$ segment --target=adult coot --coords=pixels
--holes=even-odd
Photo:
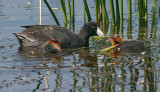
[[[80,29],[80,33],[78,34],[76,34],[67,29],[66,28],[55,25],[43,25],[27,26],[22,26],[26,28],[22,33],[14,33],[15,35],[18,39],[21,46],[39,46],[39,44],[43,43],[48,40],[52,38],[59,40],[61,42],[60,45],[61,48],[73,48],[85,46],[89,46],[89,37],[96,35],[102,36],[104,35],[101,30],[100,30],[95,22],[89,22],[85,24],[84,24],[82,28]]]
[[[134,40],[123,40],[120,36],[116,34],[117,35],[115,35],[108,40],[112,43],[110,44],[114,45],[119,44],[119,47],[118,48],[123,51],[134,52],[143,52],[145,48],[144,43],[142,41]]]

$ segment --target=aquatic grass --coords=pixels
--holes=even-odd
[[[123,0],[120,0],[120,23],[123,23]]]
[[[115,0],[116,4],[116,13],[117,21],[120,21],[120,17],[119,8],[119,0]]]
[[[44,0],[44,2],[49,10],[56,23],[56,24],[60,26],[60,24],[58,20],[55,15],[50,6],[46,0]]]
[[[87,13],[88,21],[91,21],[91,17],[90,13],[87,2],[86,0],[83,0],[84,5],[86,13]]]
[[[132,16],[132,3],[131,5],[132,1],[133,0],[127,0],[128,6],[128,19],[131,20]]]
[[[111,26],[112,24],[111,30],[112,28],[115,29],[112,33],[115,33],[115,30],[117,34],[119,31],[118,32],[119,28],[118,26],[119,24],[119,19],[121,24],[120,23],[121,34],[123,34],[123,0],[113,0],[109,0],[109,4],[111,20]],[[104,29],[107,23],[108,26],[109,22],[108,15],[107,13],[106,4],[105,0],[94,0],[95,4],[95,20],[97,24],[100,24],[101,28]],[[142,26],[147,24],[147,12],[148,0],[137,0],[138,7],[138,11],[139,25]],[[84,22],[85,24],[86,22],[86,15],[88,19],[88,21],[90,21],[92,20],[91,17],[88,4],[87,5],[87,0],[83,0],[84,8],[83,14]],[[74,21],[75,14],[74,13],[75,10],[73,9],[75,8],[74,5],[74,0],[72,0],[72,5],[70,2],[70,0],[68,0],[68,7],[69,17],[69,21]],[[128,5],[128,18],[130,25],[132,25],[132,23],[130,23],[132,18],[132,0],[129,0],[127,1]],[[65,24],[66,22],[67,24],[67,17],[65,5],[65,0],[60,0],[61,5],[62,9],[63,16]],[[153,4],[155,8],[157,5],[157,0],[153,0]],[[115,18],[117,19],[116,23],[116,27],[115,24]],[[72,6],[72,9],[70,5],[70,3]],[[114,11],[114,7],[116,8]],[[115,3],[114,3],[113,1],[115,1]],[[47,8],[49,6],[48,4]],[[115,14],[116,11],[116,16]],[[47,0],[43,0],[45,1]],[[115,4],[115,6],[113,5]]]
[[[155,8],[157,5],[157,0],[153,0],[153,4]]]
[[[147,22],[148,16],[148,8],[147,5],[148,7],[148,2],[147,1],[149,0],[145,0],[144,9],[145,7],[145,22]]]
[[[99,0],[95,0],[95,20],[97,24],[99,22],[99,18],[100,12]]]
[[[110,16],[111,14],[111,24],[114,25],[115,25],[115,20],[114,7],[113,0],[109,0],[110,14],[111,12]]]
[[[67,17],[66,12],[65,1],[64,0],[60,0],[62,10],[64,21],[65,25],[67,22]]]
[[[132,39],[132,35],[131,37],[132,33],[132,20],[130,18],[128,21],[127,33],[127,37],[130,39]]]
[[[85,9],[85,5],[83,8],[83,12],[84,24],[86,23],[86,16]]]
[[[105,0],[101,0],[102,12],[103,18],[103,22],[109,23],[108,15],[106,9]]]
[[[139,14],[138,12],[139,20],[142,21],[142,20],[145,16],[144,17],[145,13],[144,7],[145,9],[144,4],[144,0],[138,0],[138,6]]]
[[[72,22],[76,21],[75,20],[75,13],[74,10],[75,12],[74,7],[74,0],[72,0]]]
[[[68,7],[69,19],[69,28],[71,31],[71,11],[70,0],[68,0]]]
[[[120,24],[118,20],[115,27],[115,34],[119,34],[120,26]]]
[[[108,51],[109,50],[117,47],[121,45],[119,44],[115,44],[117,45],[114,45],[110,47],[100,50],[100,51],[105,52],[103,51]]]
[[[71,11],[70,0],[68,0],[68,7],[69,17],[69,21],[71,21]]]
[[[120,32],[122,38],[123,36],[123,23],[124,22],[120,23]]]
[[[156,20],[156,7],[153,8],[152,20],[151,27],[151,31],[149,32],[153,33],[154,28],[156,28],[157,21]],[[152,36],[151,35],[151,37],[152,37]]]

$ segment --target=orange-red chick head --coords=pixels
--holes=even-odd
[[[115,41],[115,40],[112,36],[109,40],[113,46],[114,45],[116,44]]]
[[[60,44],[60,41],[56,40],[52,38],[52,39],[49,40],[49,43],[53,44],[52,43]]]
[[[120,36],[116,34],[117,35],[115,35],[108,40],[110,41],[112,45],[119,44],[124,40],[120,37]]]
[[[116,34],[112,37],[114,37],[116,41],[117,42],[121,43],[123,41],[123,37],[122,39],[118,34]]]

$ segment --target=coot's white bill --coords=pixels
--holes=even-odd
[[[97,27],[97,33],[98,35],[103,37],[104,35],[104,33],[99,29],[101,28]]]

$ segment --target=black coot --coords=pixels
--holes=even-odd
[[[22,33],[14,33],[17,38],[18,38],[20,45],[24,47],[29,46],[35,47],[40,45],[48,40],[53,38],[60,41],[61,42],[60,45],[61,48],[75,48],[85,46],[89,46],[89,37],[96,35],[103,36],[103,35],[102,31],[98,28],[96,23],[94,22],[89,22],[85,24],[84,25],[80,30],[80,33],[78,34],[76,34],[67,29],[66,28],[55,25],[43,25],[27,26],[22,26],[26,28]]]

